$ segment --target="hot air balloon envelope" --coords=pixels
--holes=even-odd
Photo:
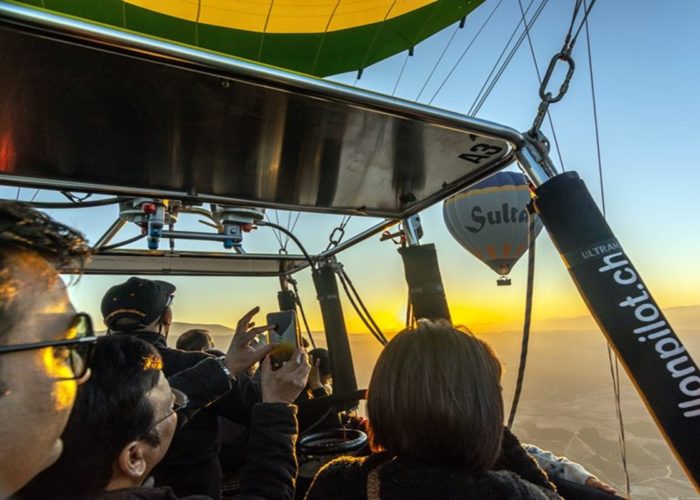
[[[453,237],[467,250],[500,275],[507,275],[514,265],[527,249],[528,243],[528,215],[526,207],[530,200],[530,191],[523,174],[515,172],[500,172],[485,180],[447,199],[443,206],[443,215],[448,229]],[[542,228],[541,222],[537,219],[535,227],[535,237]]]
[[[19,2],[153,36],[309,74],[323,76],[361,69],[410,48],[451,24],[465,17],[484,0],[477,0],[197,0],[20,0]]]

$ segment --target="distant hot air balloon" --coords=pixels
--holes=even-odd
[[[462,246],[501,276],[497,284],[510,284],[510,280],[505,277],[527,249],[528,245],[528,217],[526,206],[530,200],[530,192],[524,175],[516,172],[500,172],[444,201],[443,214],[447,227],[451,234]],[[537,219],[535,227],[535,237],[542,228],[541,222]]]
[[[465,17],[484,0],[172,0],[17,0],[23,3],[149,35],[317,76],[323,76],[359,70],[412,47],[451,24]]]

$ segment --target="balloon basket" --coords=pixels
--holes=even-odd
[[[497,279],[497,286],[510,286],[511,284],[511,279],[505,276],[502,276]]]

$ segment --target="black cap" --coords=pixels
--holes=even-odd
[[[101,310],[105,325],[112,331],[134,330],[151,324],[161,316],[165,307],[169,305],[176,290],[175,286],[165,281],[151,280],[132,277],[124,283],[111,287],[102,299]]]

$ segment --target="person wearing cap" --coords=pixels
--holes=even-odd
[[[62,438],[65,444],[64,452],[58,461],[35,478],[16,495],[17,500],[192,500],[208,500],[201,495],[178,497],[167,486],[153,487],[147,479],[151,470],[162,459],[182,421],[182,410],[188,406],[187,397],[176,388],[191,368],[166,379],[163,375],[161,358],[153,346],[131,335],[109,335],[98,338],[93,359],[94,375],[78,391],[75,405]],[[299,348],[292,359],[273,373],[269,357],[262,362],[262,402],[255,405],[248,446],[251,459],[241,480],[241,500],[292,500],[297,464],[294,451],[296,439],[295,407],[290,404],[304,386],[310,367],[305,353]],[[280,412],[286,412],[289,418],[279,419]]]
[[[261,360],[273,349],[273,345],[251,346],[256,336],[270,329],[268,325],[255,327],[251,320],[260,309],[256,306],[239,320],[232,342],[225,356],[215,357],[203,352],[184,351],[169,348],[166,343],[173,317],[171,307],[176,287],[165,281],[143,279],[132,277],[125,282],[110,288],[102,299],[101,310],[110,335],[133,335],[153,345],[162,357],[164,374],[167,378],[194,366],[204,359],[215,359],[232,381],[232,390],[194,416],[187,425],[177,432],[165,457],[152,472],[157,485],[171,486],[177,496],[205,495],[217,500],[220,496],[221,471],[218,459],[218,415],[237,423],[250,426],[252,406],[261,400],[260,392],[245,373],[251,365]],[[280,419],[288,418],[287,413],[278,415]]]

